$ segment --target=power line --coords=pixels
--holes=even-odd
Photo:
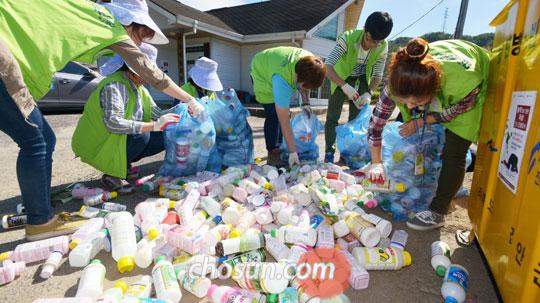
[[[445,1],[446,0],[441,0],[436,4],[429,10],[413,22],[402,30],[390,38],[390,40],[392,40],[397,36],[404,32],[406,30],[413,26],[415,24],[422,19],[428,14]]]
[[[444,14],[443,24],[442,28],[442,32],[445,33],[446,31],[446,25],[448,17],[448,7],[446,7]]]

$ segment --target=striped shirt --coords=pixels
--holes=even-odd
[[[101,106],[104,112],[104,122],[106,127],[109,132],[119,134],[140,134],[144,123],[143,120],[143,110],[142,101],[134,85],[132,84],[132,89],[136,97],[136,102],[133,114],[131,119],[125,119],[125,111],[127,110],[127,106],[129,95],[127,87],[123,84],[119,82],[111,82],[103,87],[100,93],[100,100]],[[168,110],[163,110],[151,99],[152,120],[156,120],[164,114],[175,112],[176,106]]]
[[[325,61],[326,65],[333,66],[337,64],[338,60],[342,58],[347,51],[347,45],[346,41],[344,37],[340,37],[338,40],[336,45],[329,55]],[[368,59],[369,55],[372,50],[364,51],[359,42],[358,47],[358,54],[357,63],[354,68],[351,77],[358,77],[362,75],[366,74],[366,66]],[[372,79],[382,79],[386,63],[386,60],[388,52],[388,43],[386,46],[380,57],[378,58],[373,67],[373,72]]]
[[[390,95],[386,86],[381,92],[379,99],[373,112],[373,114],[370,120],[368,131],[368,141],[371,146],[381,146],[382,140],[382,133],[385,125],[392,114],[396,106],[395,101],[390,96]],[[431,113],[431,114],[437,123],[444,123],[449,122],[456,118],[459,115],[469,111],[474,107],[479,89],[477,88],[467,95],[464,99],[439,113]]]

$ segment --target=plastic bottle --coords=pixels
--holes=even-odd
[[[221,209],[220,205],[216,200],[211,197],[205,196],[207,197],[201,197],[200,202],[200,207],[204,210],[212,217],[214,217],[218,215],[221,215]]]
[[[353,257],[353,255],[346,250],[340,250],[340,253],[346,257],[351,267],[351,272],[349,278],[349,283],[353,289],[357,290],[360,289],[366,289],[369,285],[369,274],[366,269],[358,260]]]
[[[448,268],[451,264],[450,257],[450,249],[447,243],[440,241],[434,241],[431,246],[431,265],[435,271],[438,276],[444,277]]]
[[[249,297],[245,296],[238,290],[234,288],[227,286],[223,286],[211,285],[208,290],[207,295],[212,301],[214,303],[227,303],[231,302],[238,303],[250,303],[251,301]]]
[[[408,233],[404,230],[395,230],[390,241],[390,247],[394,248],[395,249],[399,249],[404,250],[407,242],[408,237]]]
[[[346,222],[344,220],[340,220],[338,221],[332,225],[335,237],[338,238],[344,237],[346,235],[350,233],[350,231],[348,227]]]
[[[281,303],[298,303],[298,293],[296,288],[294,287],[287,287],[283,292],[279,294],[278,302]]]
[[[294,213],[295,209],[293,205],[289,205],[277,212],[277,220],[279,224],[284,225],[291,224],[295,224],[298,223],[293,221]]]
[[[112,213],[107,216],[107,220],[110,222],[109,226],[109,230],[111,238],[112,254],[114,260],[118,262],[117,267],[120,273],[133,270],[135,265],[134,260],[134,256],[137,250],[137,245],[133,217],[129,212],[119,212],[117,213]]]
[[[249,298],[251,300],[248,302],[253,303],[266,303],[267,301],[267,297],[266,295],[256,291],[253,291],[240,288],[234,288],[237,290],[243,295]]]
[[[16,276],[18,276],[25,270],[26,266],[24,261],[18,262],[14,262],[10,260],[5,260],[2,262],[2,266],[0,269],[0,285],[3,285],[9,283],[14,280]]]
[[[151,277],[147,275],[143,275],[139,281],[130,284],[126,289],[124,297],[127,298],[146,298],[150,296],[152,287],[152,277]]]
[[[66,254],[69,250],[68,246],[69,240],[68,236],[61,236],[32,242],[29,242],[17,245],[14,251],[9,252],[5,252],[0,255],[0,260],[10,259],[13,261],[18,262],[23,261],[27,264],[40,261],[46,260],[49,256],[51,252],[56,251],[62,252],[62,254]]]
[[[155,174],[151,174],[137,179],[136,181],[135,179],[135,185],[136,187],[140,187],[144,185],[145,183],[154,179],[155,178]]]
[[[172,180],[172,177],[168,176],[156,176],[153,178],[143,183],[142,188],[143,192],[152,192],[157,189],[162,185]]]
[[[179,283],[183,288],[197,297],[202,298],[206,296],[209,289],[211,285],[211,280],[205,277],[195,276],[191,275],[186,271],[180,271],[177,276],[178,276]]]
[[[9,215],[4,215],[2,218],[2,225],[3,229],[10,229],[14,228],[23,227],[26,225],[27,221],[27,215],[25,214],[7,214]]]
[[[313,247],[314,247],[317,240],[317,231],[311,228],[307,229],[300,228],[295,226],[283,226],[276,230],[272,230],[271,235],[279,239],[283,243],[291,244],[300,243]]]
[[[126,210],[128,206],[117,203],[111,202],[104,202],[102,205],[102,209],[107,210],[111,212],[121,212]]]
[[[108,235],[108,229],[103,229],[97,232],[96,232],[85,239],[71,251],[68,257],[69,262],[71,267],[83,267],[89,264],[90,260],[95,257],[100,250],[104,248],[106,243]]]
[[[104,291],[103,295],[97,301],[97,302],[110,303],[120,303],[123,297],[124,292],[126,291],[127,285],[126,283],[121,280],[119,280],[119,281],[115,283],[114,287],[108,289]]]
[[[325,222],[324,222],[319,225],[317,232],[318,233],[316,247],[319,248],[333,248],[335,247],[334,236],[334,232],[332,227]]]
[[[302,255],[306,253],[311,250],[312,250],[312,248],[308,246],[303,244],[297,243],[298,244],[293,244],[290,248],[289,253],[287,257],[287,261],[288,260],[294,264],[296,264]]]
[[[276,238],[269,235],[265,235],[266,243],[265,248],[268,253],[277,261],[285,260],[288,256],[290,251],[288,247],[283,243]]]
[[[63,256],[62,252],[58,251],[53,251],[51,253],[42,267],[42,272],[41,270],[40,277],[43,279],[48,279],[54,272],[58,268],[63,257]]]
[[[251,262],[249,263],[242,263],[238,264],[234,271],[232,277],[238,284],[241,288],[260,291],[267,293],[271,293],[278,294],[282,292],[287,288],[289,281],[287,275],[283,274],[268,275],[269,272],[280,273],[286,273],[286,263],[264,262]]]
[[[148,236],[137,243],[137,252],[135,253],[134,260],[135,264],[140,268],[146,268],[150,266],[152,262],[152,256],[153,248],[159,244],[165,241],[164,236],[160,235],[158,231],[152,228],[147,235]]]
[[[222,206],[224,210],[222,212],[222,216],[223,222],[227,224],[231,224],[235,227],[237,225],[242,213],[246,211],[244,207],[243,207],[238,203],[229,198],[225,198],[222,203]]]
[[[241,263],[252,262],[263,262],[266,260],[266,256],[263,249],[258,249],[239,254],[227,259],[224,257],[220,258],[219,262],[220,261],[229,265],[234,269],[235,266]]]
[[[465,301],[469,283],[469,274],[467,270],[463,267],[459,265],[455,264],[451,264],[448,268],[444,277],[443,282],[441,289],[441,293],[444,299],[444,303],[461,303]]]
[[[167,261],[163,256],[158,256],[155,261],[155,265],[152,271],[152,276],[157,297],[161,299],[167,300],[174,303],[178,303],[182,299],[182,294],[171,262]]]
[[[191,254],[195,254],[201,250],[203,245],[203,239],[202,235],[195,233],[191,228],[181,225],[176,225],[170,229],[167,233],[167,243],[175,247]]]
[[[364,179],[364,186],[366,190],[371,192],[388,193],[404,193],[407,189],[407,188],[406,184],[399,182],[393,182],[388,179],[382,184],[377,184],[369,182],[367,179]]]
[[[263,225],[268,224],[274,221],[274,218],[269,206],[262,206],[257,208],[253,211],[257,223]]]
[[[218,242],[229,237],[229,235],[232,229],[232,225],[228,224],[222,224],[214,227],[207,231],[204,237],[204,249],[206,253],[211,254],[215,254],[215,247]]]
[[[392,230],[392,226],[391,222],[378,216],[374,214],[367,214],[364,210],[351,200],[349,200],[344,203],[345,208],[349,210],[357,213],[365,220],[373,224],[378,229],[381,234],[381,237],[387,238],[390,234]]]
[[[86,196],[83,199],[83,203],[88,206],[94,206],[110,200],[116,198],[118,195],[118,193],[114,191],[112,192],[104,192],[96,195]]]
[[[371,248],[365,247],[354,247],[352,253],[361,265],[368,270],[398,270],[405,266],[409,266],[412,262],[411,256],[409,252],[398,249],[394,249],[390,247],[384,250],[376,247]]]
[[[82,272],[77,291],[75,297],[90,297],[95,299],[101,295],[103,291],[103,282],[105,275],[106,270],[99,260],[95,259],[87,266],[85,268]]]
[[[378,229],[377,229],[369,222],[361,217],[358,213],[354,212],[345,212],[343,216],[352,235],[358,239],[364,246],[369,247],[375,247],[380,240],[381,235]]]
[[[84,197],[91,196],[95,196],[101,194],[102,194],[107,191],[100,188],[95,187],[97,188],[86,187],[83,185],[79,183],[78,183],[74,185],[74,186],[71,193],[72,193],[72,197],[76,199],[83,199]]]
[[[74,233],[70,236],[71,241],[69,244],[69,248],[73,250],[80,243],[89,236],[97,232],[103,228],[105,224],[105,218],[97,217],[95,218],[89,219],[86,223],[79,227],[79,229]]]
[[[264,236],[260,233],[258,234],[247,235],[240,237],[223,240],[217,243],[215,248],[216,252],[216,255],[221,257],[241,252],[244,252],[257,249],[263,247],[265,243]]]

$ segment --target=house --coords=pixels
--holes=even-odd
[[[148,0],[151,15],[170,40],[168,45],[159,46],[158,66],[168,73],[174,81],[181,84],[187,81],[187,72],[197,58],[204,56],[211,58],[219,63],[218,73],[225,87],[231,87],[239,91],[253,93],[250,72],[251,59],[256,53],[267,48],[278,46],[292,46],[301,47],[323,58],[327,56],[334,46],[337,37],[345,31],[356,27],[365,0],[271,0],[244,5],[217,9],[203,12],[174,0]],[[311,103],[326,103],[330,93],[328,79],[321,89],[311,91]],[[154,99],[162,101],[172,101],[169,97],[153,90]]]

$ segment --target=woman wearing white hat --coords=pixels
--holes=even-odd
[[[149,16],[146,2],[142,0],[120,0],[108,1],[102,5],[90,1],[70,0],[2,0],[0,6],[0,78],[0,130],[12,138],[20,147],[19,157],[17,163],[17,174],[22,198],[27,214],[26,238],[31,241],[53,236],[72,233],[82,223],[64,220],[55,215],[51,205],[50,194],[52,155],[55,145],[55,134],[37,107],[35,101],[40,99],[49,91],[54,73],[62,68],[71,60],[89,63],[94,62],[99,56],[115,52],[120,55],[142,79],[157,89],[175,98],[188,103],[193,114],[198,114],[203,108],[197,101],[182,90],[167,76],[157,68],[137,46],[143,42],[162,44],[169,42]]]
[[[223,87],[221,82],[217,73],[218,63],[206,57],[201,57],[195,61],[194,66],[188,71],[189,79],[181,88],[192,96],[198,98],[206,96],[211,100],[217,99],[215,92],[222,91]]]
[[[176,107],[163,111],[156,105],[147,89],[143,86],[144,80],[128,65],[117,55],[100,66],[100,72],[107,77],[101,81],[89,98],[72,138],[72,147],[75,154],[84,162],[103,172],[102,182],[113,191],[126,190],[130,188],[126,180],[126,174],[130,172],[131,163],[156,154],[164,150],[163,130],[168,124],[179,122],[179,116],[173,113]],[[157,57],[157,49],[151,45],[143,43],[140,48],[148,57],[154,63]]]

